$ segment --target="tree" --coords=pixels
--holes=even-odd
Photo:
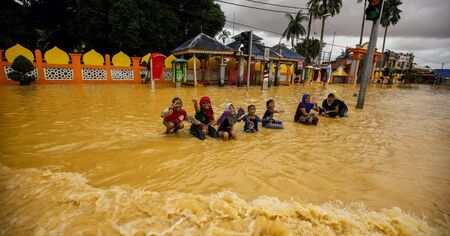
[[[230,36],[231,36],[231,32],[230,32],[227,30],[221,30],[219,33],[218,37],[219,41],[221,38],[223,42],[223,44],[225,44],[225,40]]]
[[[331,16],[332,17],[340,13],[340,9],[342,8],[342,0],[309,0],[307,4],[307,6],[310,10],[314,19],[316,19],[321,18],[322,20],[321,32],[320,41],[320,45],[323,45],[323,40],[324,26],[327,15],[325,14],[330,14]],[[319,65],[320,63],[320,59],[322,48],[320,48],[319,55]],[[322,4],[326,2],[326,5]]]
[[[320,42],[318,39],[310,38],[311,39],[306,39],[301,43],[297,44],[295,47],[295,51],[299,54],[305,57],[306,64],[310,64],[312,60],[318,56],[320,52],[321,46]]]
[[[386,28],[385,29],[383,41],[382,52],[384,52],[386,36],[387,36],[387,30],[390,25],[396,25],[399,21],[401,17],[400,14],[402,12],[398,7],[403,4],[401,0],[387,0],[384,2],[384,6],[382,14],[381,23],[382,27]]]
[[[359,44],[362,45],[363,33],[364,33],[365,17],[365,13],[367,2],[367,0],[357,0],[357,3],[361,3],[360,2],[364,1],[363,14],[361,15],[363,15],[361,28],[360,39]]]
[[[29,48],[34,47],[35,37],[33,30],[27,20],[29,14],[29,10],[24,6],[13,0],[2,0],[2,7],[0,7],[0,24],[4,30],[0,30],[0,48],[3,49],[9,48],[17,43]]]
[[[291,14],[286,13],[285,15],[289,20],[288,26],[287,27],[283,33],[281,37],[285,37],[288,41],[291,40],[291,47],[294,48],[294,39],[296,39],[296,43],[298,43],[298,40],[300,36],[304,35],[306,31],[303,25],[302,26],[302,22],[308,20],[308,16],[302,15],[302,13],[300,9],[294,18]]]
[[[337,57],[337,59],[350,58],[351,54],[351,52],[347,49],[343,50],[341,50],[341,54]]]
[[[31,73],[34,69],[34,67],[30,60],[29,60],[25,57],[21,55],[17,57],[16,57],[13,62],[11,66],[14,71],[10,72],[8,75],[12,80],[17,81],[18,81],[20,85],[28,85],[32,83],[36,78],[33,74],[32,76]]]
[[[157,51],[167,54],[182,43],[202,32],[209,35],[216,35],[223,27],[225,23],[225,16],[218,5],[212,0],[175,0],[169,1],[163,0],[25,0],[4,0],[0,13],[0,23],[6,30],[0,31],[0,48],[6,48],[19,43],[28,48],[36,48],[44,50],[55,45],[66,51],[80,51],[84,48],[97,50],[101,53],[115,53],[121,50],[130,55],[143,55],[151,51]]]

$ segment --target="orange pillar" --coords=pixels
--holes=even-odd
[[[81,59],[81,54],[71,53],[69,54],[71,58],[73,71],[74,81],[76,83],[82,83],[82,76]]]
[[[4,68],[3,58],[4,50],[0,50],[0,83],[6,83],[7,79],[6,74]]]
[[[137,84],[141,83],[140,74],[140,57],[132,57],[132,63],[134,78],[134,83],[138,83]]]
[[[40,50],[38,49],[36,50],[35,51],[35,55],[36,63],[37,75],[38,79],[37,82],[39,84],[43,84],[46,82],[45,79],[44,66],[42,58],[42,54]]]
[[[106,72],[106,78],[107,82],[112,82],[112,78],[111,65],[111,61],[110,56],[109,54],[105,54],[105,58]]]

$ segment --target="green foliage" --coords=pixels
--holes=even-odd
[[[324,0],[309,0],[307,4],[307,7],[311,9],[313,17],[316,19],[321,18],[324,14],[329,13],[330,13],[332,17],[340,13],[340,9],[342,8],[342,0],[328,0],[326,6],[323,5]]]
[[[219,33],[218,37],[219,41],[220,39],[224,42],[222,43],[225,44],[225,40],[230,36],[231,36],[231,32],[230,32],[227,30],[221,30]]]
[[[215,4],[213,0],[199,0],[193,1],[175,0],[171,1],[161,0],[28,0],[19,1],[4,0],[5,7],[0,8],[0,23],[6,30],[0,31],[0,48],[6,48],[18,43],[30,48],[46,49],[55,45],[66,51],[85,51],[93,48],[102,53],[115,53],[119,51],[123,51],[131,56],[135,55],[140,56],[152,51],[157,51],[167,54],[182,43],[202,32],[211,35],[216,35],[223,27],[225,23],[225,17],[218,4]]]
[[[400,13],[402,12],[398,7],[403,4],[401,0],[386,0],[384,3],[383,11],[381,21],[381,25],[386,28],[390,26],[391,25],[396,25],[399,21],[401,18]]]
[[[27,85],[31,84],[36,78],[30,73],[34,70],[34,67],[32,63],[25,57],[21,55],[17,57],[16,57],[11,66],[14,71],[9,73],[8,75],[12,80],[17,81],[22,85]]]
[[[350,58],[351,54],[351,52],[347,49],[343,50],[341,50],[341,54],[336,58],[339,59]]]
[[[303,25],[302,24],[303,21],[307,21],[308,17],[302,14],[301,10],[299,10],[295,17],[295,18],[290,14],[286,13],[285,16],[289,19],[289,23],[282,36],[286,38],[289,41],[291,38],[291,43],[292,49],[294,46],[294,39],[298,40],[300,36],[304,35],[306,31]]]
[[[302,43],[300,43],[295,46],[295,51],[299,54],[305,57],[306,64],[310,64],[312,60],[318,56],[321,49],[320,41],[317,39],[311,38],[308,40],[305,39]],[[324,46],[323,44],[322,47]]]

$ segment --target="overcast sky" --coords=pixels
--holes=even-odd
[[[420,65],[428,65],[434,68],[441,68],[442,61],[446,63],[444,67],[450,68],[450,0],[402,0],[404,4],[399,7],[402,11],[400,20],[397,25],[388,27],[388,31],[385,48],[398,52],[413,52],[415,56],[415,62]],[[215,2],[221,5],[227,19],[225,28],[233,33],[233,17],[235,18],[234,35],[244,30],[248,30],[252,27],[238,25],[237,23],[253,26],[254,33],[264,39],[265,46],[273,46],[279,42],[281,34],[289,23],[284,13],[271,12],[231,5],[220,2]],[[339,55],[346,46],[353,47],[359,42],[363,10],[363,3],[359,3],[355,0],[343,0],[343,7],[339,15],[327,18],[325,26],[324,40],[327,45],[323,51],[330,52],[334,32],[336,32],[335,45],[331,54],[332,59]],[[221,1],[262,8],[291,12],[297,12],[299,8],[293,8],[277,7],[258,3],[247,0],[221,0]],[[255,0],[261,2],[301,7],[306,7],[307,0]],[[311,36],[320,39],[320,33],[321,21],[318,19],[313,21],[311,29]],[[367,42],[369,38],[372,22],[366,20],[363,42]],[[381,51],[384,29],[380,27],[377,48]],[[282,40],[286,44],[290,46],[290,42]],[[303,25],[307,30],[307,21]],[[226,43],[232,42],[229,38]]]

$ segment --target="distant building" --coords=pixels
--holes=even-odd
[[[391,68],[395,71],[401,71],[411,69],[413,65],[414,59],[414,55],[411,53],[397,53],[393,51],[387,50],[384,53],[384,58],[383,67],[386,68]]]

